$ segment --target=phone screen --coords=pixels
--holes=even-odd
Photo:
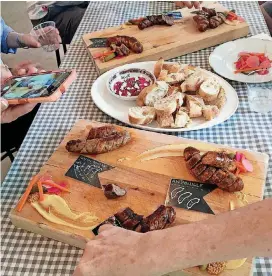
[[[2,86],[1,96],[8,100],[13,99],[35,98],[38,97],[46,97],[51,95],[67,78],[71,72],[54,72],[52,73],[45,73],[36,75],[17,77],[11,79]]]

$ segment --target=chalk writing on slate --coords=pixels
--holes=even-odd
[[[115,168],[111,166],[96,160],[80,155],[73,165],[70,168],[65,175],[67,176],[86,183],[96,187],[101,188],[100,182],[98,176],[98,174],[104,171],[106,171]]]
[[[213,191],[216,187],[215,185],[200,183],[192,181],[188,181],[180,179],[172,179],[169,186],[166,202],[166,204],[172,206],[189,210],[193,210],[205,213],[214,214],[214,213],[206,202],[203,197]]]
[[[93,231],[94,235],[98,235],[99,228],[103,225],[106,224],[110,224],[115,226],[122,227],[120,222],[119,221],[115,216],[112,216],[110,217],[100,224],[93,229],[92,228],[92,233]]]
[[[92,38],[90,39],[91,43],[88,47],[89,48],[102,48],[107,47],[107,38]]]

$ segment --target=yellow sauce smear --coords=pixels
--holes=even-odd
[[[44,200],[40,202],[39,201],[31,203],[32,206],[46,219],[51,222],[58,224],[63,225],[82,230],[89,230],[96,226],[98,222],[98,218],[94,215],[92,213],[86,212],[78,214],[72,212],[70,208],[64,199],[57,195],[44,195]]]

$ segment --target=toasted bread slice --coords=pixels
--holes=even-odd
[[[157,80],[161,81],[165,81],[167,77],[168,73],[168,71],[166,70],[161,70],[161,71],[157,79]]]
[[[186,109],[182,108],[180,108],[176,114],[174,122],[171,126],[173,128],[181,128],[186,127],[189,122],[190,122],[190,118],[186,111],[187,111]]]
[[[173,94],[180,92],[180,88],[177,86],[170,86],[167,92],[167,96],[171,96]]]
[[[173,95],[171,96],[169,96],[155,102],[154,106],[157,115],[161,114],[165,114],[169,115],[173,113],[177,108],[177,102],[176,97],[173,97]]]
[[[157,81],[157,82],[143,89],[138,96],[136,102],[138,106],[154,106],[154,104],[157,100],[161,99],[166,96],[168,89],[168,84],[165,82],[161,81]]]
[[[208,78],[210,79],[205,80],[200,86],[198,93],[203,99],[204,100],[208,101],[212,101],[216,99],[220,91],[221,86],[217,81],[217,80],[213,78]]]
[[[213,105],[208,105],[204,106],[202,111],[204,118],[208,121],[214,119],[219,113],[220,112],[217,106]]]
[[[168,83],[170,85],[178,84],[185,80],[185,76],[184,73],[180,72],[176,72],[178,73],[170,73],[170,74],[168,73],[164,79],[164,81]]]
[[[197,91],[200,87],[202,83],[203,83],[205,79],[205,78],[201,71],[197,71],[192,74],[182,83],[180,87],[182,92],[190,91],[193,92]]]
[[[149,124],[155,119],[156,115],[155,108],[147,106],[143,106],[145,107],[133,107],[129,109],[129,113],[128,114],[129,118],[129,122],[133,124],[145,125]]]
[[[175,112],[177,108],[179,108],[183,103],[184,98],[184,94],[179,92],[176,93],[155,102],[154,106],[156,110],[156,114],[167,114],[169,115]]]
[[[218,95],[216,99],[211,101],[204,100],[205,104],[210,105],[214,105],[218,107],[218,109],[220,109],[225,105],[226,101],[226,96],[225,91],[221,86],[221,88]]]
[[[158,78],[163,68],[164,60],[163,58],[160,58],[156,63],[154,67],[154,74],[156,78]]]
[[[190,95],[187,95],[186,98],[186,106],[189,112],[189,117],[192,118],[200,117],[202,116],[202,112],[203,108],[205,105],[203,99],[199,97]]]
[[[172,114],[159,113],[161,114],[157,115],[157,121],[160,127],[164,128],[167,127],[172,127],[170,126],[174,123],[174,119]]]

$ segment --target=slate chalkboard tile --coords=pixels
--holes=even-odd
[[[172,179],[169,186],[166,202],[166,205],[172,206],[189,210],[193,210],[205,213],[214,214],[212,210],[204,199],[203,197],[213,191],[217,186],[211,184],[207,184],[179,179]]]
[[[101,162],[97,160],[80,155],[73,165],[70,168],[65,175],[66,176],[70,177],[83,182],[99,188],[101,188],[101,186],[98,175],[99,173],[115,168],[107,164]]]
[[[91,38],[90,41],[91,41],[91,45],[88,46],[88,48],[103,48],[107,47],[107,38]]]

